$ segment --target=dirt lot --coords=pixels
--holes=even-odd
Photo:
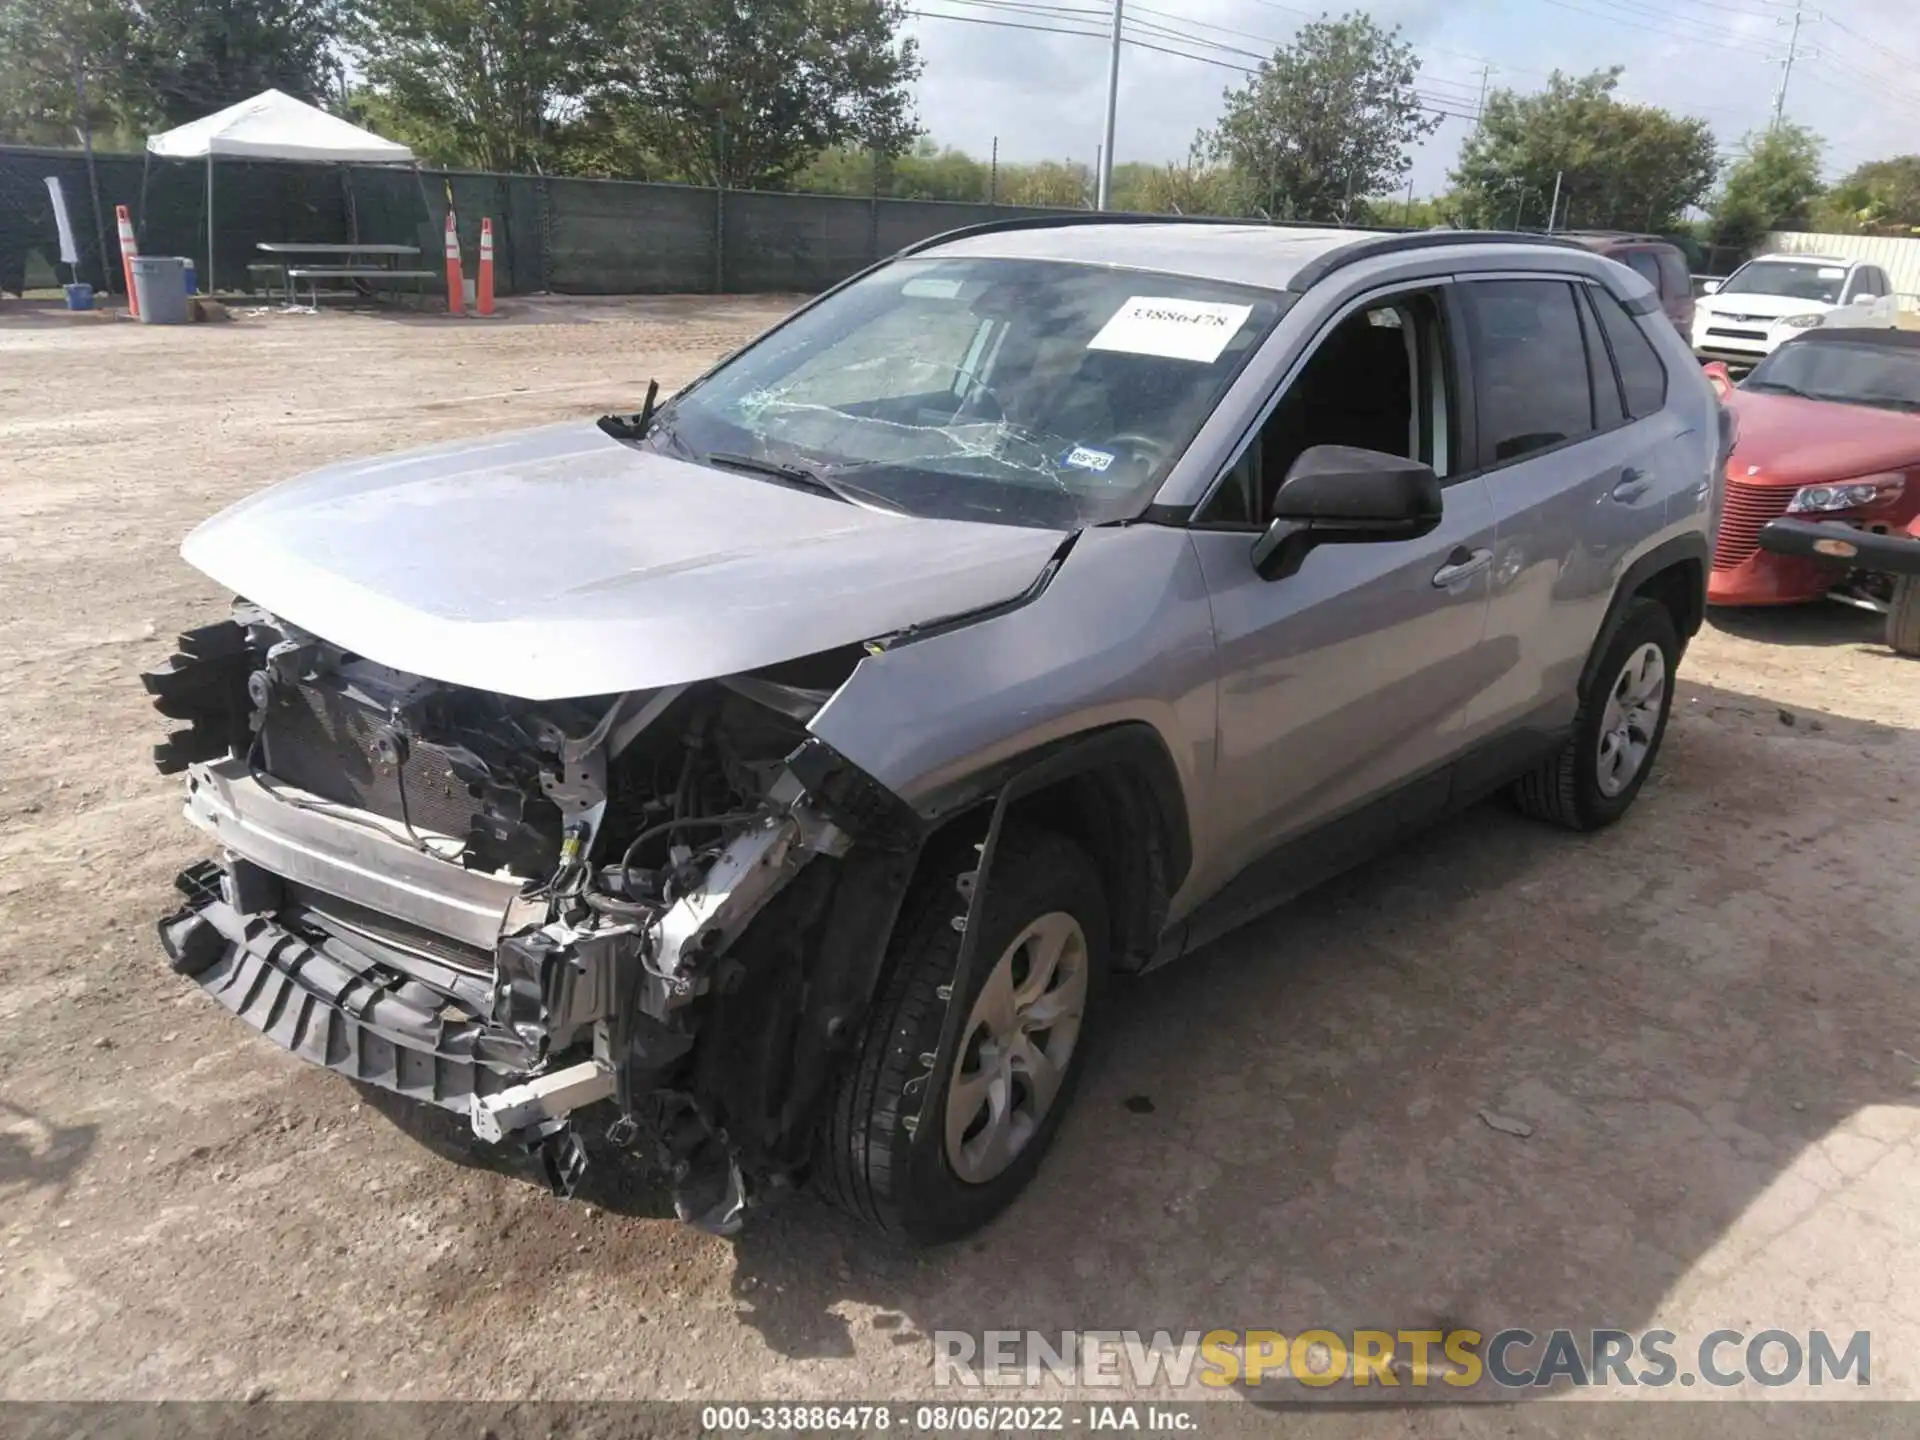
[[[501,323],[273,315],[167,331],[93,317],[0,317],[0,1381],[0,1397],[872,1397],[924,1393],[935,1329],[1528,1325],[1872,1331],[1873,1396],[1920,1398],[1920,788],[1920,665],[1881,650],[1875,620],[1835,609],[1741,619],[1699,637],[1660,769],[1629,822],[1595,838],[1566,837],[1484,807],[1187,964],[1119,989],[1104,1050],[1039,1184],[989,1235],[922,1257],[877,1248],[804,1196],[725,1244],[673,1223],[653,1187],[600,1168],[587,1203],[563,1204],[281,1053],[166,969],[150,927],[198,846],[146,752],[161,731],[135,676],[225,601],[175,554],[191,523],[262,484],[329,459],[637,404],[649,375],[671,388],[781,312],[780,300],[555,304]],[[1531,1125],[1525,1138],[1488,1127],[1481,1109]]]

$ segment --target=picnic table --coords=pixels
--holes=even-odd
[[[436,278],[436,271],[402,267],[401,261],[421,254],[418,246],[387,243],[327,242],[259,242],[256,248],[271,259],[250,265],[250,271],[265,271],[278,275],[279,289],[289,304],[294,303],[303,281],[317,309],[321,280],[346,281],[356,288],[332,293],[360,293],[362,287],[410,279],[419,293],[425,280]]]

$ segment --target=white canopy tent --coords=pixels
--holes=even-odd
[[[214,286],[214,162],[218,157],[357,165],[417,166],[416,158],[408,146],[386,139],[277,90],[270,89],[209,116],[148,138],[147,156],[183,160],[204,159],[206,167],[207,269],[203,287],[210,294]]]

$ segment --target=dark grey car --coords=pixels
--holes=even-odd
[[[180,877],[186,903],[160,927],[172,964],[287,1049],[365,1082],[465,1113],[481,1137],[525,1145],[566,1192],[588,1159],[575,1122],[668,1167],[683,1217],[726,1233],[758,1196],[810,1178],[882,1230],[938,1241],[982,1225],[1026,1184],[1067,1108],[1113,977],[1169,962],[1442,813],[1503,789],[1526,811],[1584,830],[1628,808],[1658,753],[1680,655],[1700,621],[1718,474],[1730,439],[1713,393],[1642,278],[1577,246],[1517,236],[1103,222],[992,225],[919,246],[820,298],[658,409],[335,468],[263,492],[195,530],[184,556],[244,599],[145,680],[163,713],[185,722],[157,756],[188,779],[187,815],[220,849]]]

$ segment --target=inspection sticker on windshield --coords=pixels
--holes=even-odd
[[[920,276],[909,280],[903,285],[901,293],[907,297],[938,299],[954,299],[961,293],[962,281],[957,278],[943,278],[935,276]]]
[[[1215,361],[1252,312],[1253,307],[1173,298],[1136,296],[1129,299],[1089,343],[1089,350],[1115,351],[1208,363]]]
[[[1058,463],[1065,468],[1077,468],[1102,473],[1109,469],[1115,457],[1112,453],[1077,445],[1065,454]]]

